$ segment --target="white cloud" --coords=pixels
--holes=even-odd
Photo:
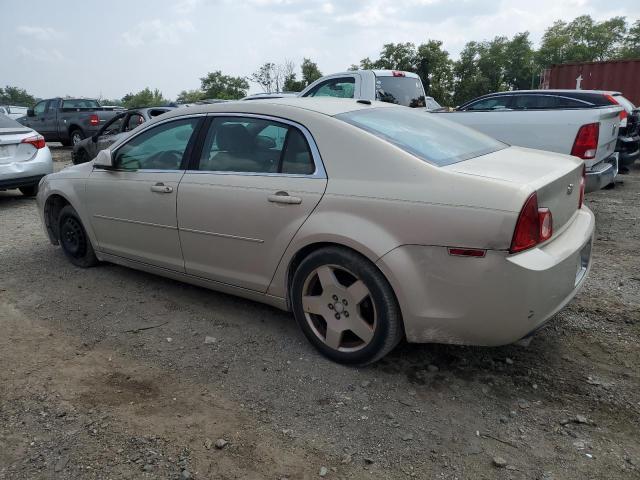
[[[18,54],[22,57],[30,61],[34,60],[38,62],[49,63],[53,63],[60,62],[66,60],[64,56],[59,50],[55,49],[50,49],[40,48],[30,49],[23,46],[18,47]]]
[[[35,38],[39,40],[49,40],[61,37],[63,35],[56,30],[50,27],[44,27],[34,26],[22,25],[17,27],[17,32],[22,35],[29,36]]]
[[[175,45],[181,43],[184,34],[193,33],[195,29],[192,22],[188,19],[184,19],[173,22],[168,22],[158,19],[146,21],[140,22],[132,29],[122,34],[122,38],[128,46],[136,47],[151,43],[152,44],[162,44]]]
[[[200,4],[201,0],[179,0],[173,7],[173,9],[176,13],[184,15],[192,13],[196,8]]]

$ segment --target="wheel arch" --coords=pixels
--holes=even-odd
[[[47,197],[44,206],[44,221],[47,233],[52,244],[57,245],[59,244],[58,220],[60,212],[65,206],[73,204],[63,195],[59,193],[53,193]]]

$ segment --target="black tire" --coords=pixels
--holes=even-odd
[[[70,130],[70,145],[75,145],[85,138],[84,134],[81,129],[77,128]]]
[[[25,196],[28,197],[33,197],[37,195],[38,191],[38,185],[30,185],[32,186],[27,186],[19,187],[20,192]]]
[[[392,288],[384,276],[373,263],[361,255],[349,249],[338,247],[327,247],[315,251],[301,261],[294,274],[290,292],[290,300],[295,318],[306,337],[322,354],[339,363],[357,365],[364,365],[372,363],[384,357],[400,342],[404,335],[401,311]],[[328,266],[338,272],[344,272],[352,274],[356,281],[362,281],[369,294],[362,304],[349,306],[344,308],[356,308],[361,315],[364,302],[372,303],[375,317],[372,327],[373,334],[369,343],[354,351],[341,351],[342,343],[338,343],[338,349],[332,348],[319,336],[317,327],[312,326],[312,322],[322,321],[323,317],[305,313],[302,298],[311,278],[318,269]],[[337,308],[340,302],[331,311],[336,313],[338,320]],[[339,342],[343,342],[345,337],[342,332]]]
[[[89,238],[76,211],[70,205],[66,205],[60,212],[58,223],[59,241],[63,251],[69,260],[75,265],[79,267],[86,268],[94,266],[98,264],[98,260],[95,254]]]
[[[86,163],[90,160],[88,154],[84,148],[80,148],[73,156],[72,160],[75,165]]]

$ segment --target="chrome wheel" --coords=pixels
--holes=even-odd
[[[367,346],[373,339],[377,323],[377,314],[371,294],[365,283],[354,274],[343,267],[335,265],[323,265],[312,271],[305,280],[303,287],[302,305],[307,323],[315,335],[325,344],[332,349],[344,352],[354,352]]]

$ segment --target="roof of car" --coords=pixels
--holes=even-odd
[[[530,90],[514,90],[510,91],[496,92],[484,95],[485,96],[519,94],[527,93],[530,94],[559,94],[563,93],[572,94],[601,94],[620,95],[621,93],[617,91],[599,90],[568,89],[534,89]]]
[[[264,107],[268,105],[302,109],[330,116],[357,110],[376,108],[406,108],[393,104],[382,102],[365,102],[352,99],[345,99],[322,97],[285,97],[264,99],[259,102],[237,101],[224,103],[194,106],[188,109],[177,109],[170,111],[163,115],[164,119],[175,116],[182,116],[190,114],[224,112],[235,113],[250,113],[265,114]]]

